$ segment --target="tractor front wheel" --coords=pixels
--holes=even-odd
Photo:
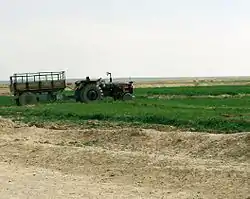
[[[128,101],[133,99],[133,98],[132,94],[128,93],[125,93],[122,97],[123,102],[124,101]]]

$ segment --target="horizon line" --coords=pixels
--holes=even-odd
[[[112,77],[112,79],[179,79],[183,78],[187,79],[200,78],[250,78],[250,75],[237,75],[233,76],[181,76],[165,77],[160,77],[154,76],[156,77],[148,76],[150,77],[145,76],[145,77],[138,76],[132,77],[133,76],[123,77]],[[76,77],[70,77],[65,79],[67,80],[65,81],[70,80],[84,79],[85,77],[78,78]],[[5,79],[7,80],[0,80],[0,82],[9,82],[9,80]],[[104,77],[106,78],[101,78],[104,79],[109,79],[109,77]],[[96,78],[95,76],[94,78]]]

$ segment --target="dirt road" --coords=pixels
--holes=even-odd
[[[216,135],[201,133],[179,132],[161,132],[153,130],[121,128],[113,129],[64,129],[58,130],[46,128],[28,127],[24,125],[16,124],[8,120],[0,119],[0,193],[1,199],[20,198],[20,199],[33,198],[41,199],[52,198],[158,198],[178,199],[209,198],[245,199],[250,196],[249,186],[250,162],[250,133],[244,133],[229,135]]]

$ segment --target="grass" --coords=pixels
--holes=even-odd
[[[133,102],[118,102],[112,103],[104,102],[89,104],[85,104],[71,103],[39,105],[34,107],[5,107],[0,109],[0,115],[8,117],[15,117],[27,122],[36,120],[42,122],[51,121],[58,122],[69,121],[77,123],[81,123],[81,121],[90,120],[125,122],[147,124],[151,124],[170,125],[181,128],[190,129],[194,131],[208,131],[225,132],[229,133],[250,130],[250,119],[249,108],[243,103],[236,105],[229,99],[225,102],[221,101],[221,103],[218,102],[202,104],[202,100],[200,101],[198,106],[194,103],[184,100],[152,100],[140,99]],[[246,102],[250,102],[250,98],[242,98]]]
[[[198,87],[192,86],[188,87],[184,86],[180,87],[169,87],[149,88],[137,88],[136,91],[136,95],[140,96],[157,95],[174,95],[195,96],[206,96],[210,95],[214,96],[223,95],[233,95],[246,94],[250,94],[250,85],[218,85],[214,86],[196,86]]]
[[[170,125],[181,129],[185,129],[193,131],[201,131],[223,133],[230,133],[246,131],[250,131],[250,96],[236,96],[233,98],[210,98],[206,97],[202,98],[188,98],[195,88],[186,87],[186,90],[182,89],[182,95],[187,95],[187,98],[159,99],[137,98],[136,100],[128,102],[116,102],[110,101],[98,102],[90,104],[83,104],[71,102],[61,103],[45,104],[29,107],[17,107],[11,105],[9,97],[0,97],[0,116],[9,117],[26,122],[40,123],[51,122],[84,124],[88,120],[96,120],[108,122],[124,122],[135,125]],[[223,94],[229,90],[231,90],[232,95],[248,92],[248,88],[240,86],[218,87],[204,87],[199,90],[199,94],[209,93],[212,89],[214,95]],[[149,89],[136,89],[136,94],[140,96],[150,91],[161,92],[161,94],[178,92],[181,96],[181,88],[159,88]],[[187,90],[191,91],[188,94]]]
[[[12,99],[10,96],[0,96],[0,107],[3,106],[13,106],[14,101]]]

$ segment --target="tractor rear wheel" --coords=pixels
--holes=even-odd
[[[103,93],[102,89],[96,84],[88,84],[86,85],[81,89],[79,94],[80,100],[81,102],[88,103],[92,101],[102,100],[104,96]]]
[[[19,105],[24,106],[22,105],[26,105],[37,104],[38,100],[37,101],[37,97],[34,93],[28,92],[24,92],[26,93],[22,93],[19,97],[18,102],[19,100]]]

